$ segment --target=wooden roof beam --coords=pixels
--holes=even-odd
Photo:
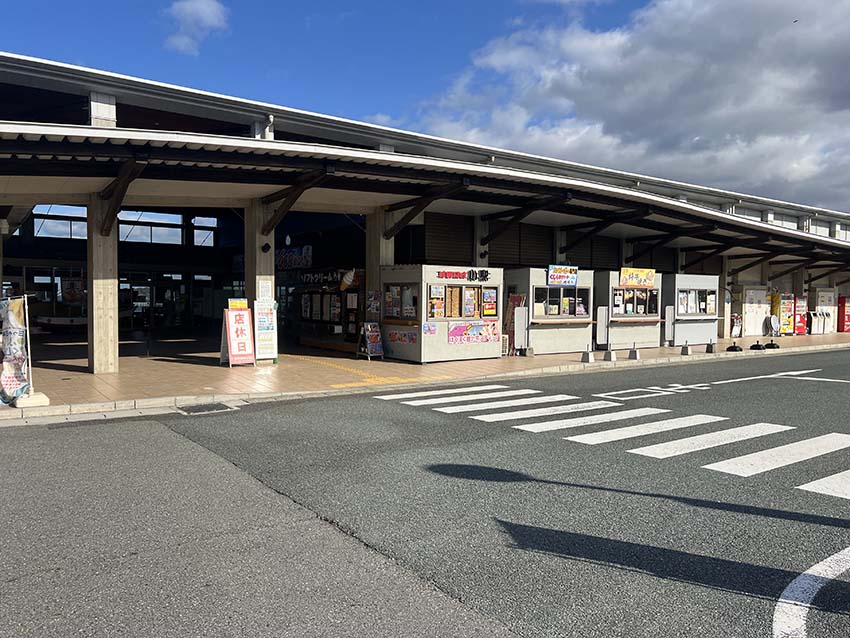
[[[388,240],[394,237],[428,207],[432,203],[437,200],[449,197],[454,194],[469,187],[471,181],[467,178],[464,178],[461,183],[434,188],[430,193],[416,198],[384,207],[384,211],[391,212],[409,207],[411,208],[406,213],[388,229],[383,234],[384,239]]]
[[[302,174],[292,186],[272,194],[262,199],[261,203],[266,204],[281,200],[283,200],[263,226],[261,230],[261,235],[269,235],[285,217],[303,193],[307,190],[319,185],[333,175],[335,171],[333,164],[327,164],[323,170],[310,171]]]
[[[556,206],[564,203],[570,199],[570,193],[544,198],[540,198],[530,201],[525,206],[505,212],[499,216],[510,216],[510,218],[503,227],[490,232],[480,240],[480,246],[486,246],[491,241],[499,236],[512,226],[517,224],[537,210],[544,210],[551,206]],[[489,218],[489,216],[482,216],[482,219]]]
[[[690,261],[682,265],[681,270],[686,270],[702,263],[707,260],[720,255],[731,248],[727,246],[721,246],[706,253],[702,253],[697,257]]]
[[[133,159],[123,163],[116,178],[111,181],[105,188],[98,193],[99,198],[107,202],[106,210],[101,223],[100,234],[104,236],[109,236],[117,218],[130,184],[139,177],[147,165],[147,160]]]

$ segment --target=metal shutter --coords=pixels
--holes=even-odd
[[[512,224],[497,237],[492,240],[487,248],[489,252],[489,264],[494,267],[510,267],[520,265],[520,224]],[[491,221],[489,227],[490,231],[494,232],[504,228],[508,222]]]
[[[586,239],[576,246],[572,247],[564,256],[565,261],[571,265],[577,266],[581,268],[591,268],[593,263],[592,254],[592,243],[590,239]],[[568,244],[575,240],[582,231],[572,231],[567,230],[565,234],[565,243]]]
[[[595,270],[618,270],[620,267],[620,240],[615,237],[608,237],[596,236],[591,239],[592,260],[591,267]]]
[[[474,222],[473,217],[425,212],[425,250],[427,263],[441,265],[466,266],[473,264]]]
[[[546,226],[520,224],[520,263],[525,266],[547,266],[552,263],[553,241],[553,228]]]
[[[661,247],[652,251],[652,267],[661,272],[672,273],[676,273],[676,249],[672,248],[667,248]]]

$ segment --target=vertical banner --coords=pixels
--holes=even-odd
[[[254,322],[256,342],[256,360],[269,359],[277,359],[278,355],[278,344],[277,327],[276,304],[273,300],[262,300],[258,299],[254,305]]]
[[[25,304],[23,298],[0,300],[0,322],[2,322],[2,372],[0,372],[0,401],[8,404],[27,392],[30,387],[27,339],[27,320],[25,314]]]
[[[224,316],[221,357],[221,363],[227,362],[230,366],[237,365],[255,364],[255,355],[252,324],[252,315],[250,309],[225,309]]]

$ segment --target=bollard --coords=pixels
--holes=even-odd
[[[606,350],[604,355],[603,360],[607,362],[616,362],[617,360],[616,352],[612,350]]]
[[[636,347],[636,343],[633,343],[633,348],[629,351],[628,358],[630,360],[640,360],[640,353],[638,349]]]
[[[728,352],[742,352],[743,350],[744,349],[735,342],[732,342],[734,343],[725,350]]]
[[[716,349],[715,344],[713,341],[709,341],[709,343],[707,344],[705,352],[708,354],[712,354],[715,353]]]
[[[776,343],[775,343],[773,339],[771,339],[769,343],[764,345],[764,349],[772,349],[770,350],[776,349],[780,349],[780,345]]]
[[[581,363],[595,363],[594,355],[589,346],[586,351],[582,355]]]
[[[688,342],[686,341],[685,345],[681,347],[681,355],[684,356],[688,356],[692,354],[691,348]]]
[[[754,344],[750,346],[750,350],[761,351],[765,350],[765,346],[762,344],[757,340],[758,341]]]

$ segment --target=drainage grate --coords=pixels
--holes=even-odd
[[[178,407],[178,411],[179,411],[188,416],[211,414],[236,410],[237,408],[221,403],[208,403],[206,404],[202,404],[183,406]]]

